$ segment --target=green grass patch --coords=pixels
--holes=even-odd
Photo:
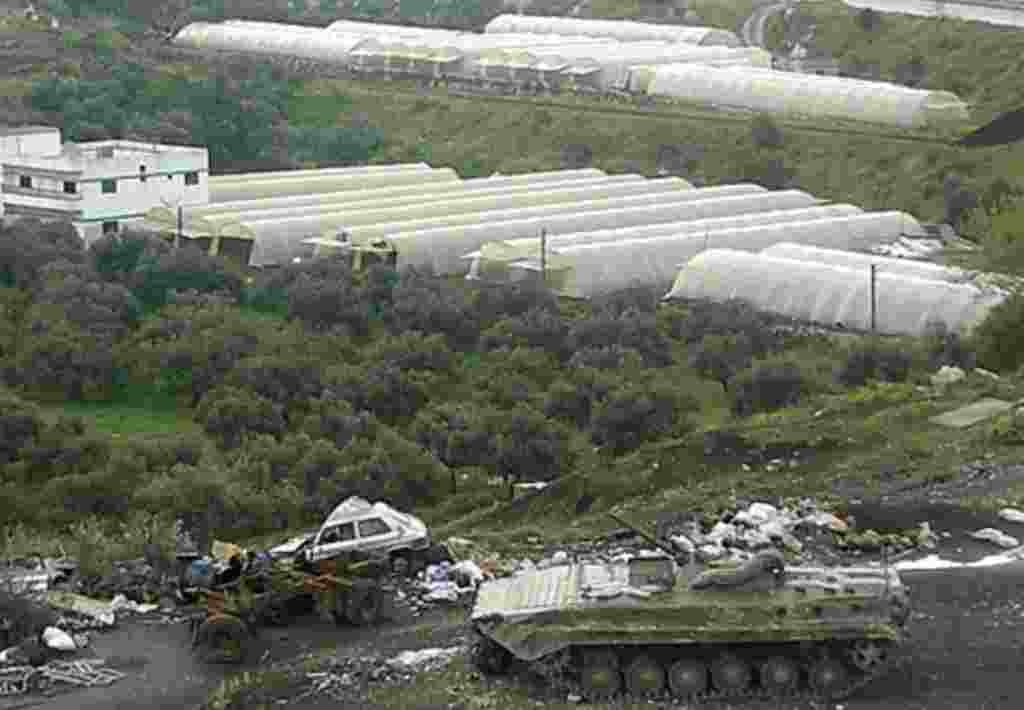
[[[856,21],[858,10],[835,0],[821,0],[811,3],[801,3],[799,12],[814,19],[817,24],[815,46],[829,51],[841,63],[855,60],[878,62],[883,80],[897,80],[901,67],[915,59],[922,59],[927,70],[924,88],[952,91],[970,104],[974,121],[980,124],[986,122],[1000,113],[1018,107],[1024,94],[1024,35],[1012,28],[1001,28],[986,24],[949,19],[924,18],[895,14],[881,14],[878,28],[868,32]]]

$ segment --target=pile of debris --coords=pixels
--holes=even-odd
[[[341,703],[360,695],[369,684],[396,685],[415,682],[419,673],[442,670],[454,659],[466,651],[461,645],[445,648],[431,648],[415,651],[405,651],[392,658],[377,656],[351,657],[336,657],[330,660],[323,671],[306,673],[306,677],[314,684],[301,698],[313,695],[327,695]]]

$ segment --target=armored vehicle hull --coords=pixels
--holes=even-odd
[[[690,701],[717,698],[816,696],[835,699],[847,696],[902,660],[909,606],[907,592],[896,570],[870,568],[784,568],[780,554],[759,555],[740,569],[703,573],[669,559],[639,559],[616,565],[579,564],[553,568],[488,583],[482,587],[470,621],[478,637],[474,658],[483,671],[500,672],[517,659],[552,679],[569,684],[590,700],[625,694],[643,697],[673,696]]]

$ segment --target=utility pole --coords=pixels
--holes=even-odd
[[[174,245],[176,249],[180,247],[183,234],[183,207],[179,204],[177,207],[177,231]]]
[[[542,228],[540,237],[541,243],[540,249],[541,283],[546,286],[546,228]]]
[[[870,315],[871,331],[873,335],[876,333],[876,274],[877,264],[870,264]]]

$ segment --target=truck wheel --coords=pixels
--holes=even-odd
[[[245,625],[238,617],[228,616],[216,616],[205,620],[197,631],[197,643],[201,659],[207,663],[241,663],[245,658],[248,648],[249,634]]]
[[[380,614],[381,602],[380,590],[375,586],[355,586],[349,593],[345,613],[346,617],[351,624],[358,626],[369,626],[375,624]]]

